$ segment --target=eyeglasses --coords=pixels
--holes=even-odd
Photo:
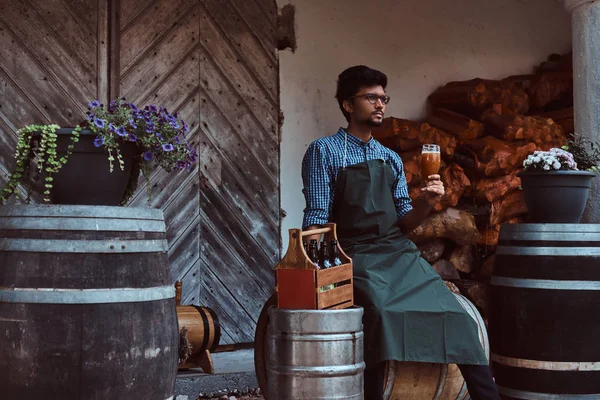
[[[371,104],[375,105],[376,104],[379,99],[384,105],[389,103],[390,99],[390,97],[386,95],[380,96],[377,95],[372,93],[366,93],[368,94],[354,96],[350,97],[350,99],[354,98],[363,97]]]

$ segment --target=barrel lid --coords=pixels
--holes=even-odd
[[[86,217],[114,219],[130,219],[145,220],[164,221],[163,213],[160,209],[133,207],[103,206],[73,205],[11,205],[9,206],[0,206],[0,217]]]
[[[273,329],[290,333],[295,332],[328,334],[358,332],[362,331],[362,317],[364,311],[362,307],[355,306],[350,308],[338,310],[308,310],[282,309],[273,307],[269,309],[270,324]]]

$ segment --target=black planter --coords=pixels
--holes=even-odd
[[[90,131],[84,130],[80,134],[80,140],[75,144],[73,152],[68,158],[67,162],[54,177],[53,186],[50,195],[51,203],[56,204],[83,205],[107,205],[116,206],[120,205],[132,174],[134,163],[139,154],[138,146],[134,143],[121,144],[120,150],[124,161],[124,170],[121,169],[114,153],[113,172],[109,172],[108,152],[103,146],[95,148],[94,141],[97,135]],[[57,152],[59,157],[65,155],[72,138],[72,128],[62,128],[57,131]]]
[[[517,174],[521,179],[526,204],[533,222],[544,223],[578,223],[583,215],[592,179],[596,174],[585,171],[572,171],[568,170],[550,171],[528,171],[524,170]]]

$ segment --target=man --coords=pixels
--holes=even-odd
[[[421,256],[415,245],[404,236],[421,224],[444,193],[444,187],[439,175],[426,176],[422,200],[411,205],[401,159],[396,153],[384,147],[371,136],[371,129],[381,125],[389,98],[386,93],[387,77],[383,73],[364,66],[355,66],[343,71],[338,77],[336,98],[349,126],[345,129],[341,128],[336,134],[318,139],[309,146],[302,162],[302,174],[306,204],[302,229],[313,229],[330,221],[335,222],[340,243],[345,252],[354,260],[355,302],[364,308],[365,354],[365,399],[370,400],[382,399],[385,360],[412,361],[458,364],[464,377],[473,400],[500,399],[479,340],[476,324],[456,300],[435,271]]]

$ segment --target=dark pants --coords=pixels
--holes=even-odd
[[[458,365],[467,385],[468,390],[472,400],[500,400],[500,396],[493,380],[489,366],[479,365]],[[385,363],[378,363],[375,367],[365,370],[364,376],[365,400],[383,400]]]

